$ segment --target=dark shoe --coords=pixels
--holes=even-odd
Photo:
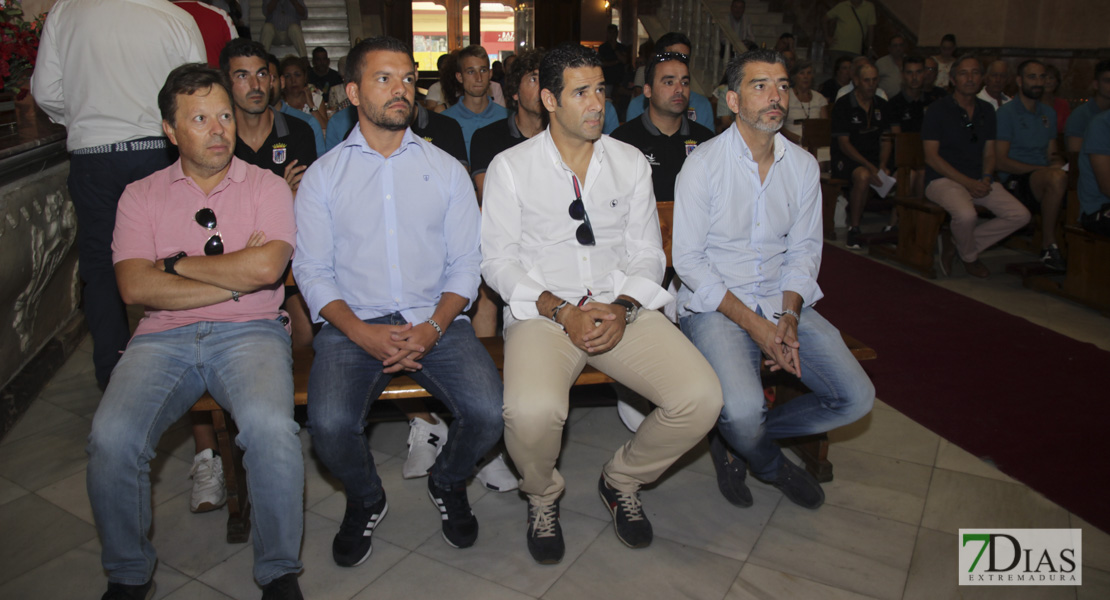
[[[853,250],[860,250],[862,247],[862,237],[860,229],[857,227],[850,227],[847,232],[846,247]]]
[[[709,438],[709,446],[710,454],[716,473],[718,486],[720,491],[727,501],[736,506],[746,508],[753,505],[753,497],[750,490],[745,482],[747,471],[747,466],[744,460],[736,456],[730,456],[727,448],[720,434],[712,431]]]
[[[107,590],[100,600],[145,600],[149,597],[153,597],[153,578],[146,583],[141,585],[128,585],[117,583],[109,582]]]
[[[1044,249],[1040,258],[1041,262],[1048,268],[1053,270],[1062,271],[1066,271],[1066,262],[1062,257],[1056,244],[1052,244],[1049,248]]]
[[[348,501],[344,517],[339,530],[333,541],[333,558],[337,565],[347,567],[357,566],[365,562],[372,552],[372,532],[388,512],[388,505],[383,492],[382,498],[370,507],[365,507],[359,502]]]
[[[613,517],[616,535],[621,542],[632,548],[644,548],[651,544],[653,537],[652,527],[643,512],[638,492],[630,494],[619,491],[609,487],[603,476],[599,479],[598,487],[600,496]]]
[[[823,490],[815,478],[802,468],[797,466],[784,456],[775,480],[766,482],[777,488],[790,500],[796,504],[805,508],[816,509],[822,505],[825,498]]]
[[[987,279],[990,275],[990,271],[978,258],[977,260],[970,262],[963,261],[966,270],[968,274],[978,278]]]
[[[263,591],[262,600],[303,600],[303,596],[300,589],[296,573],[286,573],[262,587]]]
[[[527,547],[534,560],[541,564],[556,564],[561,561],[565,553],[565,545],[559,521],[559,503],[547,505],[529,504],[529,524],[527,532]]]
[[[478,534],[478,523],[468,502],[465,481],[454,484],[448,489],[439,488],[429,476],[428,481],[429,496],[440,512],[442,523],[442,534],[446,542],[454,548],[464,548],[472,546],[476,541]]]
[[[882,234],[898,234],[898,225],[887,225],[882,228]]]

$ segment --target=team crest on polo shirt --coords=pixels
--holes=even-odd
[[[689,156],[698,145],[697,140],[689,139],[684,142],[686,156]]]
[[[1050,126],[1048,117],[1045,115],[1041,115],[1041,120],[1044,127],[1047,128]]]
[[[687,112],[687,118],[691,121],[696,121],[696,111],[693,107],[688,107]]]
[[[283,143],[277,143],[272,146],[273,155],[272,153],[272,159],[274,163],[279,165],[285,163],[287,156],[287,145]]]
[[[880,110],[875,108],[874,113],[874,118],[877,120],[882,120],[882,116]]]
[[[431,143],[433,143],[433,138],[430,136],[423,136],[423,139],[428,142]]]

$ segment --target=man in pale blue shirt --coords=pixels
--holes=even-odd
[[[389,507],[363,432],[369,407],[395,374],[406,373],[446,405],[454,415],[446,444],[429,473],[429,493],[441,516],[443,538],[454,548],[468,547],[476,541],[479,527],[467,500],[466,482],[476,463],[502,435],[502,386],[497,369],[462,313],[476,297],[480,278],[479,213],[470,178],[457,160],[409,130],[414,108],[416,69],[408,49],[394,38],[382,37],[362,41],[348,54],[347,81],[360,120],[345,142],[315,162],[302,179],[296,210],[298,233],[293,272],[315,322],[324,324],[314,341],[315,357],[310,375],[308,422],[317,455],[345,487],[348,507],[332,548],[334,561],[341,566],[360,565],[371,553],[371,534]]]
[[[812,308],[823,295],[816,281],[822,252],[822,225],[819,166],[812,156],[777,133],[787,116],[790,86],[783,57],[772,51],[750,51],[733,60],[728,67],[727,105],[736,116],[735,125],[710,141],[702,143],[685,162],[676,182],[672,262],[682,281],[678,302],[681,329],[707,358],[721,381],[725,404],[710,446],[721,492],[735,506],[749,507],[754,501],[744,481],[748,465],[756,477],[777,487],[792,501],[806,508],[818,508],[825,499],[817,480],[785,458],[775,439],[820,433],[853,422],[871,410],[875,389],[844,343],[838,331]],[[813,391],[767,413],[760,376],[760,363],[764,356],[771,369],[792,373]]]
[[[456,77],[461,85],[463,93],[456,103],[444,110],[443,114],[456,120],[462,128],[468,158],[472,136],[476,130],[508,116],[507,110],[502,106],[494,103],[490,91],[490,81],[491,75],[488,54],[482,46],[472,45],[462,49],[459,53]]]
[[[687,111],[687,118],[707,128],[711,131],[716,131],[714,120],[715,116],[712,106],[708,99],[703,95],[691,90]],[[656,53],[671,52],[680,53],[690,57],[692,45],[688,37],[680,32],[672,32],[661,36],[656,46]],[[647,101],[646,97],[638,96],[630,101],[627,111],[625,122],[629,122],[643,114]]]

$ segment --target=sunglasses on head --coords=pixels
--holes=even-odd
[[[210,231],[216,228],[217,224],[216,216],[213,210],[209,208],[201,208],[195,215],[195,221],[201,226]],[[221,234],[217,231],[210,237],[204,245],[204,253],[209,256],[216,255],[221,255],[224,251],[224,246],[222,240]]]

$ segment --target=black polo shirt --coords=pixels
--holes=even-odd
[[[519,144],[528,139],[520,131],[515,122],[515,112],[510,112],[508,117],[494,122],[475,131],[471,141],[472,175],[477,175],[485,172],[495,156],[500,153]]]
[[[826,97],[830,105],[835,103],[836,99],[836,95],[841,87],[844,87],[836,81],[835,78],[831,78],[820,85],[817,90],[819,92]]]
[[[417,117],[411,125],[412,132],[454,157],[465,166],[469,164],[467,158],[466,149],[461,128],[456,120],[425,109],[421,104],[417,103]]]
[[[338,85],[342,85],[343,81],[342,76],[334,69],[329,68],[327,73],[322,76],[318,75],[313,68],[309,68],[307,76],[307,81],[318,89],[322,91],[326,99],[332,86]]]
[[[926,107],[932,101],[923,94],[916,100],[909,100],[903,91],[891,98],[887,105],[891,115],[891,124],[899,126],[903,133],[920,133]]]
[[[269,170],[280,177],[284,177],[285,170],[290,162],[297,160],[297,166],[309,166],[317,158],[315,136],[313,130],[306,122],[293,118],[271,108],[274,118],[270,134],[256,152],[237,135],[234,155],[247,163]]]
[[[709,129],[691,121],[684,115],[679,129],[675,134],[668,136],[664,134],[654,125],[649,116],[649,111],[645,110],[639,117],[627,122],[616,129],[611,135],[614,139],[630,144],[641,151],[651,166],[655,200],[660,201],[673,201],[675,180],[687,156],[701,143],[710,139],[715,135]]]
[[[974,99],[975,104],[974,113],[970,118],[965,110],[957,104],[954,96],[947,96],[930,105],[925,115],[922,127],[922,141],[939,141],[939,156],[962,174],[976,180],[983,178],[982,164],[983,150],[986,142],[996,139],[997,124],[995,110],[990,104],[978,98]],[[926,184],[942,176],[927,165],[926,170]]]
[[[894,121],[893,115],[888,109],[888,102],[877,96],[872,98],[870,110],[865,110],[860,106],[854,90],[835,102],[832,110],[831,126],[833,141],[831,145],[831,157],[834,165],[842,161],[846,164],[856,164],[840,150],[839,143],[835,138],[847,136],[853,147],[873,164],[879,166],[882,136],[889,131],[891,125]]]

